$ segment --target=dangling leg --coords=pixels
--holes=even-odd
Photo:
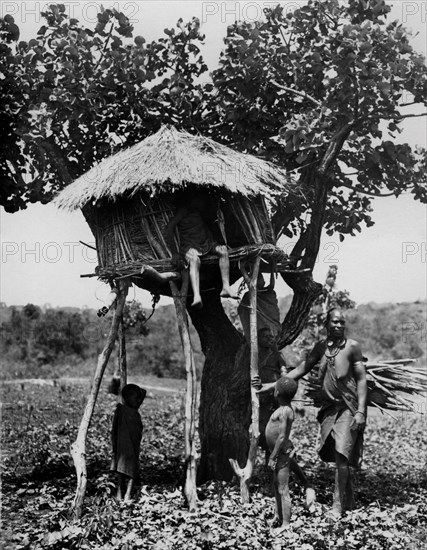
[[[189,264],[189,272],[190,280],[193,291],[193,301],[191,305],[193,307],[202,307],[202,301],[200,293],[200,267],[201,261],[198,252],[194,249],[189,249],[185,255],[186,259]]]
[[[226,245],[217,245],[214,249],[215,254],[219,255],[219,266],[221,274],[222,284],[222,290],[220,294],[221,297],[227,297],[237,299],[238,295],[234,294],[230,288],[229,273],[229,259]]]
[[[178,278],[177,273],[173,272],[159,272],[153,267],[148,265],[144,265],[141,269],[141,275],[145,276],[150,279],[159,284],[162,284]]]

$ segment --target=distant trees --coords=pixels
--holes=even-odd
[[[39,307],[28,303],[22,310],[12,307],[9,321],[3,322],[1,326],[1,344],[2,352],[12,358],[29,362],[36,362],[40,364],[53,363],[66,356],[83,359],[88,358],[93,351],[88,324],[88,315],[83,311],[72,312],[59,309],[47,309],[44,313]]]
[[[32,365],[57,365],[64,362],[73,365],[89,361],[89,368],[95,360],[103,345],[110,318],[99,318],[94,310],[71,308],[49,308],[43,311],[40,307],[28,303],[24,308],[2,306],[1,310],[0,325],[0,351],[4,361],[16,361]],[[140,303],[134,300],[126,303],[124,314],[124,322],[126,334],[129,373],[134,374],[152,374],[160,377],[185,378],[185,369],[173,306],[159,307],[150,319],[151,311],[145,310]],[[202,358],[197,333],[192,328],[196,362],[200,374],[202,367]],[[79,370],[79,374],[89,374],[88,368],[86,373]],[[32,368],[32,374],[38,373]]]

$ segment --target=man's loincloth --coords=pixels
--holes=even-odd
[[[320,440],[318,452],[321,459],[326,462],[335,462],[335,451],[346,457],[352,467],[360,467],[363,453],[363,432],[351,426],[354,420],[354,416],[349,409],[342,405],[332,405],[319,412],[318,419],[321,425],[320,432]]]

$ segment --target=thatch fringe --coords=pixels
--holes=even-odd
[[[240,153],[203,136],[195,136],[183,131],[179,131],[170,126],[164,126],[155,134],[150,136],[134,146],[123,150],[102,161],[65,188],[56,198],[54,202],[58,207],[73,210],[103,199],[114,200],[123,195],[131,196],[143,190],[151,196],[166,192],[172,193],[192,185],[214,188],[249,197],[260,194],[267,198],[279,193],[291,193],[297,186],[296,182],[288,173],[272,163],[251,155]]]
[[[415,366],[416,359],[404,359],[392,361],[366,362],[368,389],[368,405],[380,409],[383,413],[388,410],[401,411],[421,412],[416,406],[417,397],[427,397],[427,371],[420,367]],[[321,403],[321,385],[316,374],[303,381],[308,404],[318,407]]]

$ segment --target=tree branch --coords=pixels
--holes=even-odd
[[[413,118],[427,116],[427,112],[423,112],[425,113],[418,114],[414,114],[402,115],[398,117],[398,121],[408,118]],[[387,118],[385,117],[380,117],[383,118]]]
[[[355,119],[349,122],[340,130],[337,133],[332,139],[322,160],[318,169],[319,174],[324,175],[336,159],[344,143],[351,131],[355,123]]]
[[[350,186],[343,183],[340,183],[338,187],[344,187],[356,192],[368,195],[369,196],[378,197],[382,197],[395,196],[395,193],[393,192],[381,194],[382,193],[374,193],[367,191],[365,191],[357,187]]]
[[[322,285],[313,281],[311,273],[288,274],[290,273],[281,275],[289,287],[290,286],[294,292],[293,298],[291,306],[282,323],[277,344],[278,348],[281,349],[287,345],[291,344],[299,335],[310,312],[312,305],[317,297],[322,291]]]
[[[302,91],[295,90],[292,88],[287,87],[282,85],[273,80],[272,79],[270,83],[281,89],[302,97],[309,100],[315,104],[316,106],[321,107],[322,105],[320,102],[306,93]]]
[[[66,162],[62,154],[61,149],[55,144],[50,141],[46,140],[39,143],[40,148],[47,154],[54,165],[60,176],[65,185],[68,185],[73,179],[70,174],[67,167]]]

